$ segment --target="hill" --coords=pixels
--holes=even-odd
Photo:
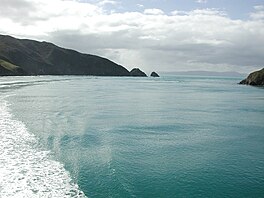
[[[32,40],[24,39],[18,39],[10,36],[0,35],[0,76],[9,75],[85,75],[108,76],[131,76],[128,70],[122,66],[115,63],[105,58],[93,55],[80,53],[76,51],[69,49],[65,49],[57,46],[51,43],[45,42],[40,42]]]

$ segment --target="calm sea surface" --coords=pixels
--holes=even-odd
[[[137,197],[141,198],[159,197],[264,197],[264,88],[236,85],[241,79],[236,78],[169,76],[157,78],[96,77],[74,76],[42,76],[38,77],[0,77],[0,197],[88,197],[92,198],[119,197]]]

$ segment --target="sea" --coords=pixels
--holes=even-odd
[[[223,197],[264,197],[264,88],[236,84],[242,79],[229,77],[183,76],[167,75],[159,78],[127,77],[62,76],[0,77],[0,198],[7,198],[65,198],[70,197],[111,198],[171,198],[184,197],[188,198]]]

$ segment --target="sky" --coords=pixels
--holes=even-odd
[[[9,35],[19,38],[24,38],[51,42],[59,46],[76,50],[83,53],[93,54],[105,57],[130,69],[138,67],[147,72],[155,71],[162,72],[185,71],[215,71],[222,72],[235,71],[243,73],[247,73],[264,67],[264,0],[0,0],[0,34]]]

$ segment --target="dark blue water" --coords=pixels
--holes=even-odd
[[[50,76],[44,77],[6,77],[0,78],[0,92],[2,97],[0,101],[7,103],[8,110],[3,109],[12,115],[11,120],[23,123],[28,133],[35,135],[36,141],[34,149],[42,151],[51,151],[46,159],[42,159],[61,164],[60,170],[65,176],[67,185],[62,190],[75,186],[88,197],[264,197],[264,89],[236,84],[241,80],[237,78],[170,76],[158,78],[134,78]],[[1,186],[8,185],[8,182],[0,182]],[[45,173],[39,177],[46,177]]]

